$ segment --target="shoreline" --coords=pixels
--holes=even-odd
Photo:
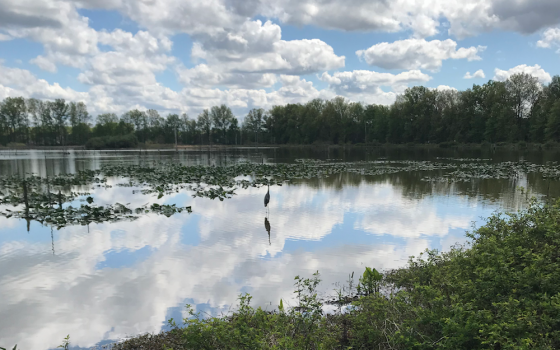
[[[124,148],[107,148],[97,149],[100,151],[135,150],[153,150],[210,151],[234,149],[254,150],[263,149],[370,149],[374,148],[385,149],[452,149],[469,150],[484,149],[525,150],[543,150],[560,148],[560,143],[527,143],[523,142],[515,143],[510,143],[500,142],[498,143],[441,143],[437,144],[415,143],[398,144],[390,143],[327,144],[328,143],[304,144],[272,144],[224,145],[220,144],[204,145],[187,145],[161,144],[140,144],[136,147]],[[0,146],[0,151],[37,150],[52,150],[56,151],[79,150],[95,151],[96,149],[89,149],[84,146],[76,145],[58,146],[19,145],[15,147]]]

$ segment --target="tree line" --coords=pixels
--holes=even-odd
[[[476,85],[463,91],[430,89],[422,86],[409,87],[390,106],[350,102],[341,96],[330,100],[314,99],[304,104],[290,104],[272,107],[269,111],[259,108],[251,109],[240,124],[228,106],[222,105],[203,110],[195,120],[186,115],[170,114],[163,118],[156,110],[141,111],[135,108],[119,116],[113,113],[100,114],[93,120],[84,102],[67,102],[63,99],[44,101],[32,98],[7,97],[0,104],[0,143],[4,145],[11,143],[51,146],[58,145],[83,145],[91,138],[131,135],[141,143],[214,144],[246,144],[259,143],[282,144],[306,144],[319,143],[340,144],[353,143],[436,143],[455,142],[459,143],[504,142],[560,142],[560,76],[554,76],[548,85],[540,84],[537,78],[525,73],[518,73],[503,82],[489,80],[485,85]]]

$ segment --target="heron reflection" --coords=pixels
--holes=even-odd
[[[268,234],[269,238],[269,245],[271,244],[270,239],[270,234],[271,226],[269,221],[268,220],[268,216],[269,212],[268,209],[268,205],[270,201],[270,196],[269,185],[267,185],[267,192],[264,198],[264,205],[266,209],[267,207],[267,215],[265,218],[265,228]]]
[[[267,231],[269,239],[269,245],[271,245],[270,236],[271,227],[270,222],[269,222],[267,217],[265,217],[265,221],[264,222],[266,231]]]

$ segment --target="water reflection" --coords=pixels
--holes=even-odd
[[[513,210],[523,207],[532,194],[558,193],[558,183],[546,181],[532,175],[513,180],[486,180],[452,184],[423,182],[419,173],[368,176],[346,173],[322,179],[302,179],[281,187],[274,186],[266,190],[272,198],[264,221],[267,238],[262,231],[263,189],[238,190],[233,198],[222,202],[192,197],[185,191],[159,199],[152,195],[133,194],[134,187],[87,188],[96,204],[130,203],[133,208],[151,202],[192,207],[194,213],[167,217],[149,214],[132,221],[70,226],[57,230],[34,221],[29,222],[0,217],[0,316],[0,346],[17,344],[20,349],[38,349],[55,348],[68,333],[76,346],[88,347],[103,341],[140,333],[160,331],[169,317],[181,318],[184,303],[192,303],[199,310],[217,312],[229,309],[240,292],[250,292],[256,305],[276,305],[292,295],[294,275],[309,275],[318,270],[322,273],[324,291],[328,292],[351,272],[361,273],[365,265],[381,269],[402,266],[410,255],[417,255],[426,248],[446,249],[463,238],[464,231],[499,208]],[[260,150],[257,154],[246,151],[216,154],[206,152],[173,154],[99,153],[82,154],[76,151],[63,155],[52,152],[12,155],[0,161],[0,173],[23,168],[49,175],[96,167],[108,162],[151,163],[161,157],[191,164],[225,164],[239,160],[274,161],[273,152]],[[279,149],[276,160],[285,161],[306,156],[310,152],[284,154]],[[331,149],[329,157],[352,158],[361,155],[335,154]],[[271,246],[271,221],[274,221],[275,246]],[[527,191],[516,190],[522,185]]]
[[[265,228],[266,232],[267,230],[269,241],[269,245],[271,245],[271,240],[270,242],[271,237],[270,236],[271,226],[269,221],[267,217],[266,216],[264,222]]]

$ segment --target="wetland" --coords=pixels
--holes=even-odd
[[[277,309],[280,299],[292,304],[294,276],[311,276],[318,270],[321,274],[321,294],[328,298],[352,272],[360,276],[367,266],[383,272],[406,266],[409,256],[417,256],[428,248],[448,252],[453,244],[466,242],[465,231],[481,226],[496,211],[516,212],[530,207],[531,197],[542,203],[554,201],[560,194],[560,153],[555,150],[538,151],[524,150],[390,149],[376,148],[353,149],[233,148],[212,152],[159,150],[101,151],[69,150],[59,151],[9,150],[0,152],[0,314],[10,316],[0,318],[0,347],[18,343],[18,349],[53,349],[70,333],[73,348],[87,348],[112,343],[128,336],[171,329],[168,320],[186,318],[185,304],[207,315],[219,315],[237,305],[240,293],[251,293],[253,305],[269,310]],[[265,209],[263,199],[269,189],[271,201]]]

